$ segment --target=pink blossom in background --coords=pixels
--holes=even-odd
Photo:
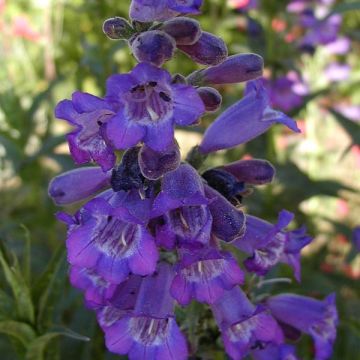
[[[35,30],[34,29],[28,18],[24,15],[18,15],[20,16],[16,16],[13,20],[12,27],[12,32],[14,36],[21,37],[30,41],[37,42],[41,37],[40,33]]]
[[[228,3],[230,7],[237,9],[242,9],[247,10],[255,8],[258,6],[258,1],[256,0],[228,0]]]

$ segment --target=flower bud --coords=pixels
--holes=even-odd
[[[48,191],[49,195],[57,205],[67,205],[84,199],[98,191],[103,189],[109,185],[110,174],[102,171],[101,167],[83,167],[66,172],[52,179],[49,185]]]
[[[191,45],[179,45],[178,48],[188,55],[192,60],[200,64],[209,65],[216,65],[222,62],[226,59],[228,52],[226,45],[222,39],[210,33],[206,32],[202,32],[201,36],[197,42]]]
[[[264,65],[262,57],[258,55],[249,53],[251,54],[239,54],[228,57],[225,61],[218,65],[192,73],[188,78],[189,83],[198,85],[215,84],[229,84],[242,82],[252,80],[262,76],[263,68]]]
[[[195,20],[190,18],[182,17],[178,17],[165,22],[161,27],[161,31],[162,30],[175,39],[177,45],[191,45],[198,41],[201,35],[200,24]]]
[[[140,34],[132,41],[131,45],[132,51],[136,59],[140,62],[147,62],[160,67],[167,61],[171,59],[174,53],[176,47],[175,40],[163,31],[155,30],[147,31]]]
[[[213,112],[217,111],[220,107],[222,102],[222,98],[220,93],[215,89],[210,87],[201,87],[197,89],[197,91],[201,98],[205,106],[205,110],[208,112]]]
[[[128,22],[124,18],[118,17],[113,17],[115,18],[110,18],[106,20],[103,24],[103,31],[109,38],[114,40],[123,39],[128,39],[134,34],[134,30]]]
[[[151,180],[157,180],[165,174],[178,168],[181,161],[181,157],[179,148],[177,144],[173,144],[170,148],[165,151],[161,152],[154,151],[149,147],[145,145],[141,148],[139,155],[139,163],[140,169],[144,177]]]

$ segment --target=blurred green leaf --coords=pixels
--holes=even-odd
[[[28,324],[21,322],[9,320],[5,321],[0,321],[0,333],[2,333],[15,338],[19,340],[26,348],[32,340],[36,337],[36,335],[33,329]]]
[[[336,14],[341,13],[347,12],[349,11],[360,10],[360,2],[358,1],[352,1],[354,2],[350,2],[340,3],[334,6],[331,11],[323,20],[323,21],[326,20],[332,16]]]
[[[19,165],[23,157],[22,151],[21,149],[15,141],[5,136],[0,134],[0,144],[5,148],[6,152],[6,158],[7,158],[12,162],[14,167],[17,168]]]

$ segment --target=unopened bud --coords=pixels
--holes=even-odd
[[[131,26],[127,21],[126,19],[119,17],[113,17],[115,18],[110,18],[106,20],[103,24],[103,32],[111,39],[115,40],[124,39],[128,39],[134,34],[134,30]]]
[[[195,20],[190,18],[184,17],[179,17],[166,21],[161,27],[161,29],[175,39],[177,45],[191,45],[198,41],[201,35],[201,31],[200,24]]]
[[[140,62],[147,62],[160,67],[167,61],[171,59],[174,53],[176,47],[175,40],[163,31],[155,30],[140,33],[132,42],[131,45],[133,53],[136,59]]]
[[[210,33],[203,31],[198,41],[192,45],[179,45],[178,48],[188,55],[192,60],[200,64],[209,65],[216,65],[224,61],[228,55],[228,51],[226,45],[222,39]]]
[[[222,97],[220,93],[215,89],[210,87],[201,87],[197,89],[197,91],[201,98],[205,106],[205,110],[208,112],[213,112],[217,111],[220,107],[222,102]]]

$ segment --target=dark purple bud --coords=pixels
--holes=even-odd
[[[235,176],[237,180],[243,182],[256,185],[260,185],[272,182],[275,175],[275,169],[268,161],[259,159],[253,159],[249,160],[242,160],[231,163],[223,166],[225,170]]]
[[[138,159],[138,155],[141,147],[135,147],[126,151],[124,154],[120,164],[117,168],[113,170],[111,180],[111,186],[115,192],[122,191],[128,191],[134,189],[140,189],[143,187],[145,179],[140,170]]]
[[[241,201],[241,194],[245,189],[244,183],[237,180],[235,176],[228,172],[221,169],[210,169],[202,174],[202,176],[207,182],[209,186],[216,190],[221,194],[227,199],[235,204]]]
[[[251,54],[240,54],[231,56],[219,65],[211,67],[195,72],[188,77],[189,83],[198,85],[215,84],[226,84],[237,83],[252,80],[262,76],[264,63],[262,57],[258,55],[249,53]]]
[[[152,180],[156,180],[160,178],[165,174],[169,172],[177,169],[181,161],[181,157],[179,148],[177,144],[173,144],[170,148],[162,152],[158,152],[145,145],[143,145],[140,151],[139,156],[139,163],[140,169],[143,175],[148,179]]]
[[[228,52],[227,47],[224,41],[220,38],[210,33],[206,32],[202,32],[201,36],[195,44],[191,45],[179,45],[178,48],[188,55],[192,60],[198,63],[206,65],[216,65],[222,62],[227,58]]]
[[[147,31],[140,34],[131,42],[132,51],[136,59],[140,62],[147,62],[159,67],[172,58],[176,47],[176,44],[174,39],[164,32],[159,30],[153,30],[151,31]]]
[[[215,89],[210,87],[201,87],[197,89],[197,91],[201,98],[205,106],[205,110],[208,112],[213,112],[217,111],[220,107],[222,102],[222,97],[220,93]]]
[[[161,31],[162,30],[175,39],[177,45],[191,45],[198,41],[201,35],[201,31],[200,24],[195,20],[190,18],[184,17],[178,17],[165,22],[161,27]]]
[[[134,30],[128,22],[124,18],[118,17],[113,17],[115,18],[110,18],[106,20],[103,24],[103,31],[109,38],[114,40],[123,39],[128,39],[134,34]]]
[[[235,239],[239,237],[244,233],[245,229],[245,217],[243,212],[235,207],[218,192],[207,185],[205,185],[205,194],[210,200],[208,207],[210,211],[213,218],[212,227],[212,234],[216,236],[217,238],[226,242],[230,242]]]
[[[187,84],[186,78],[182,75],[177,73],[178,74],[173,75],[171,82],[171,84]]]

